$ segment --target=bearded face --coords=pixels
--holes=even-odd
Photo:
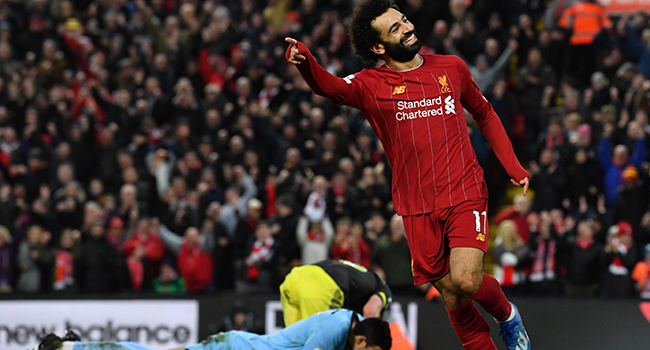
[[[382,41],[387,55],[392,59],[398,62],[407,62],[413,59],[422,47],[422,43],[418,38],[415,29],[414,30],[406,33],[401,38],[399,43],[393,43],[385,41]]]

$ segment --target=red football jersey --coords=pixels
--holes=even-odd
[[[299,44],[298,48],[308,59],[297,66],[309,85],[315,92],[331,99],[334,103],[347,105],[360,109],[366,117],[382,143],[393,171],[392,190],[395,209],[399,215],[417,215],[456,205],[469,199],[488,196],[483,174],[471,144],[464,114],[463,107],[473,115],[478,125],[509,174],[518,181],[529,175],[515,157],[512,147],[499,118],[476,86],[465,63],[459,57],[448,55],[423,55],[422,65],[406,71],[396,71],[385,66],[368,69],[342,79],[334,77],[317,64],[304,45]]]

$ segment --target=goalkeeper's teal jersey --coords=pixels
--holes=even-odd
[[[335,309],[321,312],[299,321],[273,335],[261,335],[238,331],[233,331],[222,333],[212,336],[202,343],[185,347],[189,350],[298,350],[342,350],[346,349],[348,339],[351,327],[353,315],[357,315],[353,311],[344,309]],[[356,316],[361,320],[361,316]]]
[[[211,336],[201,343],[194,345],[186,345],[185,348],[189,350],[317,350],[345,350],[350,333],[353,317],[357,317],[360,322],[363,318],[350,310],[344,309],[336,309],[321,312],[299,321],[273,335],[259,335],[252,333],[237,331],[224,332]],[[72,350],[151,350],[139,344],[130,342],[75,342]]]

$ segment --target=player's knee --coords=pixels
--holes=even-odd
[[[482,276],[475,276],[477,275],[466,273],[468,274],[458,274],[458,276],[452,276],[452,280],[455,287],[461,292],[466,295],[473,295],[477,293],[481,285],[482,281]]]

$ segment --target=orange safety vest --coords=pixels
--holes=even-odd
[[[609,26],[611,21],[607,15],[605,8],[597,3],[585,2],[580,1],[565,9],[562,13],[558,24],[565,29],[572,29],[572,35],[569,40],[570,45],[585,45],[593,43],[595,35],[604,27]]]
[[[397,322],[393,322],[389,325],[392,341],[392,345],[390,350],[415,350],[415,346],[405,333],[401,326]]]

